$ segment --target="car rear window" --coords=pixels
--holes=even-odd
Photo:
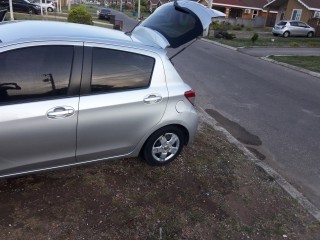
[[[116,50],[113,50],[101,48],[93,48],[92,71],[91,92],[105,92],[127,90],[141,88],[145,88],[149,86],[155,61],[152,57],[139,54]]]
[[[282,21],[280,22],[276,25],[283,26],[287,24],[287,22],[286,21]]]
[[[112,12],[110,10],[106,9],[101,9],[100,13],[101,12],[103,13],[107,13]]]

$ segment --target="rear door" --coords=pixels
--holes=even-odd
[[[6,175],[21,172],[27,172],[37,169],[50,168],[58,165],[75,163],[76,131],[79,96],[79,88],[81,75],[83,46],[74,46],[67,43],[52,42],[51,44],[46,43],[28,44],[0,49],[0,165],[0,175]]]
[[[169,47],[176,48],[198,37],[203,35],[203,31],[210,25],[213,17],[225,16],[225,14],[216,10],[210,9],[196,2],[183,0],[181,1],[176,1],[165,4],[160,7],[137,27],[133,30],[132,35],[134,38],[147,44],[153,44],[163,48]]]
[[[126,155],[132,152],[141,139],[160,121],[165,111],[168,95],[165,79],[164,71],[160,57],[155,53],[118,47],[112,47],[101,44],[95,44],[87,43],[85,46],[85,55],[83,79],[81,89],[81,97],[79,107],[79,115],[77,137],[77,160],[81,162],[90,160],[107,158]]]

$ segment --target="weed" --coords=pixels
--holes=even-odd
[[[301,45],[299,43],[295,42],[290,42],[289,45],[291,47],[298,47]]]
[[[242,27],[237,25],[235,26],[234,27],[233,25],[232,30],[238,31],[241,31],[242,29]]]

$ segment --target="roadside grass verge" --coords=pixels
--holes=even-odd
[[[236,146],[230,144],[222,134],[214,130],[206,124],[202,124],[194,142],[184,150],[177,160],[164,167],[150,167],[138,159],[117,160],[59,171],[3,180],[0,180],[0,239],[219,239],[320,239],[320,225],[303,210],[298,203],[286,194],[275,181],[245,158]]]
[[[269,56],[269,58],[277,61],[282,62],[296,66],[312,71],[320,73],[320,56]]]
[[[271,30],[263,31],[264,32],[258,31],[239,31],[229,30],[228,32],[233,34],[237,37],[232,40],[220,39],[210,36],[205,38],[227,45],[234,47],[320,47],[320,37],[315,38],[311,38],[295,37],[285,38],[278,36],[272,36]],[[252,43],[251,38],[255,33],[259,34],[258,40]]]

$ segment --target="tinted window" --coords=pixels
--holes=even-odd
[[[298,26],[301,27],[307,27],[307,25],[302,22],[298,22]]]
[[[66,96],[68,88],[72,62],[73,58],[73,46],[41,46],[39,47],[32,47],[9,51],[0,54],[0,103],[7,102],[17,101],[21,100],[26,101],[36,100],[43,98],[62,96]]]
[[[279,22],[277,25],[282,26],[286,25],[288,23],[284,21]]]
[[[104,13],[110,13],[111,11],[107,9],[101,9],[101,12]]]
[[[296,22],[290,22],[290,25],[293,26],[298,26],[298,23]]]
[[[98,48],[93,49],[92,75],[91,92],[110,91],[115,91],[129,89],[144,88],[149,86],[154,64],[154,59],[150,57],[142,55],[121,51]]]
[[[203,34],[203,28],[199,18],[188,10],[178,9],[172,5],[166,4],[163,5],[153,14],[144,21],[143,21],[141,25],[146,27],[157,31],[163,35],[169,42],[171,47],[175,48],[182,45]]]

